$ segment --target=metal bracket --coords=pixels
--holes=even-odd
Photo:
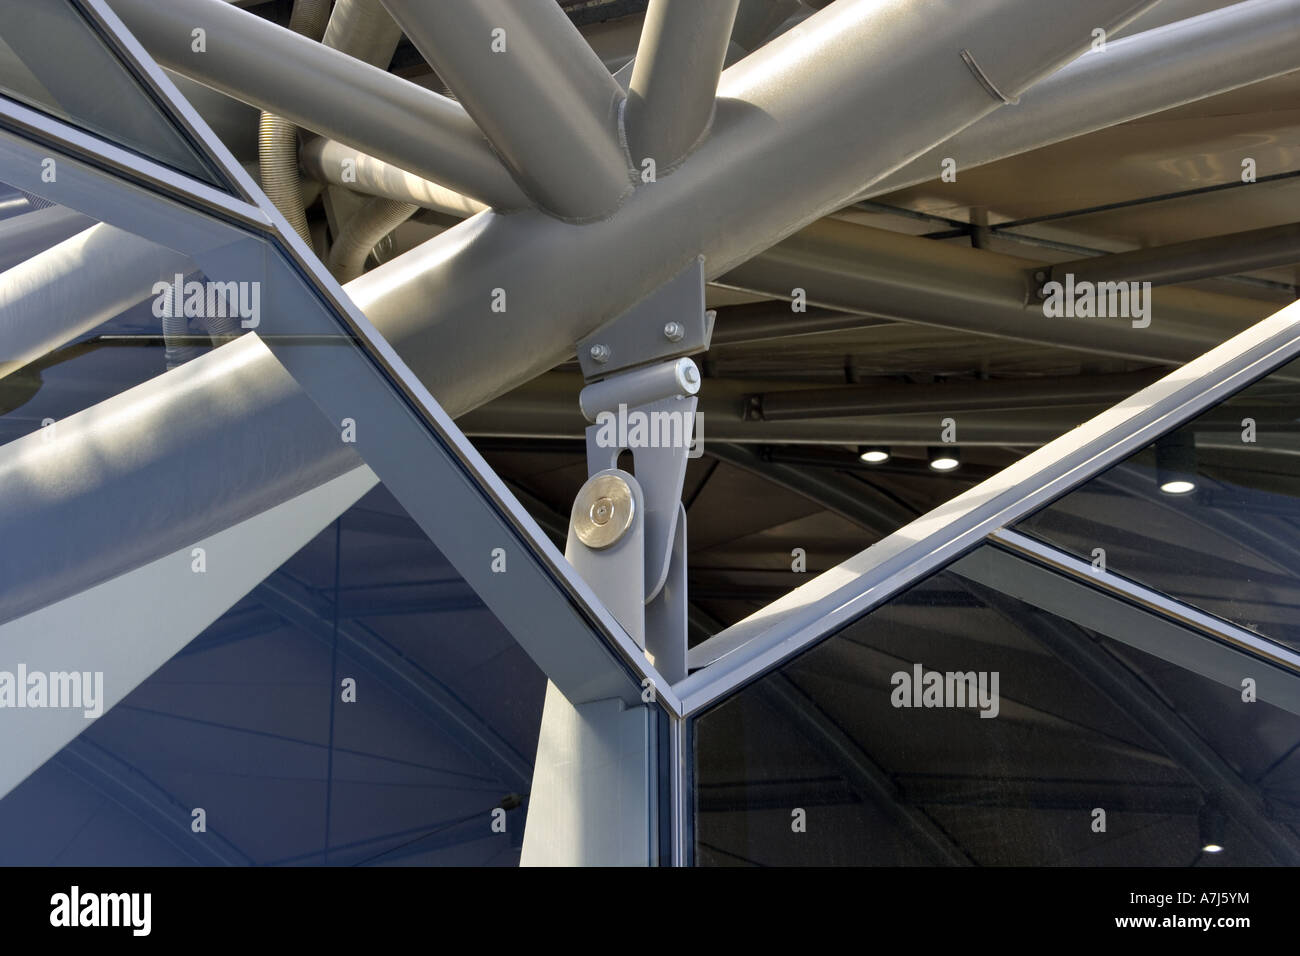
[[[672,397],[632,408],[606,426],[590,426],[586,431],[588,471],[593,475],[601,471],[616,468],[619,456],[624,450],[631,451],[635,471],[645,498],[645,578],[644,593],[648,602],[664,587],[677,525],[677,510],[681,500],[686,463],[692,455],[691,441],[698,399],[692,397]],[[631,429],[622,424],[626,420],[638,419],[680,434],[668,447],[629,447],[623,444],[609,444],[604,435],[605,430],[615,431],[618,437],[626,437]]]
[[[565,556],[642,650],[646,648],[644,593],[641,585],[644,579],[645,543],[645,501],[640,486],[631,474],[612,468],[593,473],[576,497],[571,513]],[[596,537],[583,532],[590,527],[607,528],[612,524],[614,532]],[[609,509],[602,522],[601,508]]]
[[[705,282],[703,257],[697,257],[683,270],[644,299],[577,343],[577,356],[584,378],[590,382],[633,367],[667,359],[699,353],[708,350],[716,313],[705,310]]]
[[[580,395],[580,408],[591,425],[585,430],[589,478],[575,499],[565,554],[669,682],[687,676],[686,515],[681,499],[687,460],[701,453],[696,424],[700,370],[686,355],[708,349],[714,315],[705,311],[703,259],[697,259],[660,289],[578,344],[578,356],[588,383]],[[617,467],[623,451],[632,452],[632,474]]]

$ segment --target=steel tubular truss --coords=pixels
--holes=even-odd
[[[687,720],[948,562],[976,582],[1008,582],[1006,566],[961,557],[988,540],[1004,561],[1067,585],[1081,574],[1065,557],[1019,539],[1007,525],[1300,352],[1300,305],[1263,320],[1250,306],[1176,289],[1166,295],[1173,322],[1138,348],[1082,329],[1047,335],[1047,343],[1176,363],[1240,333],[1092,421],[686,654],[685,512],[680,503],[686,446],[641,457],[634,475],[617,468],[618,451],[595,441],[596,415],[616,411],[695,413],[700,376],[689,356],[709,348],[713,316],[702,307],[706,281],[785,296],[798,275],[820,283],[808,301],[855,312],[898,295],[898,317],[1019,338],[1032,282],[1020,260],[983,255],[978,271],[958,249],[893,237],[898,266],[842,266],[885,248],[871,230],[823,218],[861,198],[913,181],[928,158],[957,149],[974,165],[1272,76],[1299,66],[1275,27],[1300,13],[1297,0],[1260,0],[1118,41],[1107,70],[1082,60],[1094,29],[1120,30],[1157,0],[1046,4],[1039,0],[838,0],[724,71],[739,2],[652,0],[635,62],[619,82],[555,4],[493,0],[441,3],[381,2],[456,98],[445,97],[218,0],[76,0],[237,192],[232,196],[17,104],[0,100],[0,158],[30,160],[34,141],[71,159],[66,200],[94,214],[102,182],[149,192],[160,235],[174,204],[271,241],[360,350],[303,353],[275,337],[324,333],[303,318],[243,339],[146,384],[148,403],[127,392],[61,424],[77,441],[112,449],[155,435],[157,459],[204,462],[217,430],[243,435],[250,459],[292,436],[290,454],[269,454],[258,492],[214,488],[202,534],[237,533],[295,503],[326,524],[350,504],[349,495],[308,495],[344,479],[352,494],[381,478],[452,561],[476,544],[476,520],[501,531],[525,568],[508,589],[466,563],[460,571],[513,632],[544,622],[573,638],[525,645],[563,699],[547,697],[548,725],[598,727],[588,747],[625,733],[645,743],[617,781],[655,787],[656,765],[669,768],[673,862],[685,862]],[[175,524],[196,505],[158,470],[123,463],[106,478],[73,454],[34,453],[31,435],[0,450],[0,470],[25,480],[0,484],[0,530],[58,521],[83,562],[14,565],[10,585],[29,600],[0,621],[0,640],[98,584],[113,584],[199,537],[199,528]],[[321,135],[303,150],[303,168],[321,180],[465,220],[341,287],[175,89],[158,63]],[[575,502],[563,556],[451,422],[554,367],[576,351],[582,366],[591,480]],[[29,313],[66,275],[67,249],[33,258],[22,275],[0,273],[0,336],[13,325],[18,365],[98,324],[96,269],[111,271],[122,301],[151,274],[150,250],[122,244],[108,223],[64,241],[114,250],[86,263],[86,283],[59,302],[65,328],[19,328],[18,292]],[[1106,598],[1196,637],[1189,650],[1155,639],[1154,651],[1217,680],[1227,663],[1246,658],[1269,666],[1268,699],[1300,714],[1300,658],[1280,646],[1137,587],[1105,579]],[[341,413],[340,382],[353,402],[398,420],[386,441],[350,457],[313,439],[308,419]],[[132,548],[118,550],[106,520],[60,521],[125,488],[159,507],[134,524]],[[542,774],[536,810],[578,827],[563,780]],[[609,716],[640,705],[636,684],[651,685],[671,732],[658,738],[650,716]],[[817,394],[768,395],[768,418],[797,420]],[[1235,66],[1219,79],[1193,59],[1154,56],[1178,45]],[[79,488],[32,512],[18,487]],[[1143,102],[1117,108],[1113,85],[1146,76]],[[426,494],[432,473],[445,483],[463,515]],[[232,398],[250,382],[263,391],[256,416]],[[1024,115],[1057,117],[1047,132],[1003,105],[1020,101]],[[618,846],[602,859],[624,862],[655,854]],[[864,762],[859,782],[866,791],[888,789]],[[534,844],[524,855],[549,863],[563,850]],[[1249,803],[1226,776],[1219,789],[1246,811]],[[196,26],[208,31],[202,55],[189,42]],[[31,751],[57,752],[63,730]],[[930,833],[939,857],[959,856]],[[979,301],[952,320],[954,301]]]

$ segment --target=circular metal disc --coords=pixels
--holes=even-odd
[[[573,514],[573,525],[578,538],[583,544],[592,549],[603,549],[617,542],[632,524],[635,502],[630,487],[623,479],[613,475],[600,475],[589,480],[580,491],[576,499]]]

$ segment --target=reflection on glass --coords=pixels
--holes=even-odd
[[[21,438],[195,358],[260,323],[264,244],[253,238],[231,244],[213,236],[214,248],[176,249],[0,183],[0,359],[0,445]]]
[[[1296,856],[1300,835],[1289,849],[1263,845],[1258,826],[1223,808],[1221,781],[1201,779],[1171,755],[1178,750],[1130,717],[1129,708],[1053,655],[1048,639],[1101,643],[1099,666],[1130,671],[1152,695],[1174,700],[1171,709],[1216,759],[1241,769],[1241,788],[1298,805],[1300,719],[1262,702],[1246,704],[1231,690],[1115,643],[1068,622],[942,570],[703,714],[695,724],[695,860],[703,865],[1239,865],[1277,862],[1276,852]],[[1206,853],[1201,824],[1206,808],[1225,817],[1217,838],[1222,852]]]
[[[1300,371],[1300,364],[1292,362],[1024,520],[1016,528],[1092,562],[1104,551],[1105,568],[1300,650]]]
[[[221,188],[227,188],[168,118],[75,9],[64,0],[6,0],[0,7],[0,93]]]
[[[517,865],[546,684],[544,676],[382,485],[359,501],[49,761],[0,801],[0,865],[203,865],[221,863],[261,865]],[[192,830],[195,808],[204,810],[205,832]]]

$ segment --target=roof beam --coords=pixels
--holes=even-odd
[[[510,0],[476,0],[472,3],[417,0],[382,0],[386,9],[475,120],[517,180],[547,210],[564,219],[585,220],[609,214],[632,189],[629,165],[618,134],[624,92],[557,3]]]
[[[928,385],[892,384],[859,388],[845,387],[772,391],[750,396],[747,416],[766,421],[833,418],[928,411],[950,414],[967,410],[990,411],[1095,404],[1102,405],[1117,402],[1153,383],[1160,376],[1157,371],[1145,370],[1139,372],[985,381],[976,380]]]
[[[704,134],[713,119],[717,88],[740,0],[650,0],[628,91],[626,129],[630,153],[639,169],[646,158],[653,158],[658,174],[669,169],[682,159]]]
[[[706,378],[699,396],[706,451],[717,441],[750,444],[890,444],[922,447],[937,443],[940,417],[946,411],[957,416],[960,446],[995,445],[1036,446],[1055,439],[1115,402],[1108,396],[1128,384],[1119,373],[1113,376],[1081,376],[1064,384],[1077,396],[1073,405],[1034,407],[1032,387],[1016,382],[998,382],[847,386],[826,390],[826,409],[834,416],[854,404],[854,414],[817,419],[807,408],[808,417],[765,420],[747,415],[751,397],[775,388],[770,379]],[[567,439],[581,438],[587,423],[577,409],[577,396],[584,382],[579,374],[556,371],[542,376],[459,418],[458,425],[467,435]],[[1213,429],[1226,436],[1240,435],[1240,415],[1227,408],[1210,410],[1203,418],[1203,433]],[[1281,407],[1271,422],[1280,425],[1290,421],[1292,413]],[[1118,397],[1127,398],[1142,388],[1139,374],[1132,375],[1133,388]]]
[[[899,411],[901,402],[877,415],[861,414],[843,418],[763,421],[745,418],[747,396],[772,385],[771,380],[706,379],[699,397],[706,451],[715,442],[774,444],[789,443],[855,445],[865,443],[924,446],[936,443],[939,433],[939,415],[927,410],[934,405],[934,396],[949,385],[909,385],[920,411]],[[469,436],[556,438],[581,438],[587,423],[577,409],[577,397],[583,383],[580,374],[553,371],[460,418],[456,424]],[[1001,412],[980,412],[970,408],[959,416],[960,445],[1040,445],[1071,429],[1105,406],[1105,400],[1090,404],[1047,409],[1017,409]],[[845,393],[869,398],[872,387],[846,387]],[[989,399],[992,404],[1005,405],[1004,401]],[[902,386],[895,395],[907,395]]]
[[[837,331],[861,330],[892,324],[889,320],[825,309],[813,308],[796,313],[784,302],[763,301],[749,304],[719,307],[711,340],[711,348],[729,345],[741,345],[781,338]]]
[[[514,209],[531,205],[463,108],[453,101],[219,0],[170,0],[162,5],[149,0],[109,0],[113,10],[159,63],[209,87],[287,119],[294,124],[338,140],[497,208]],[[195,52],[192,30],[206,30],[204,50]]]
[[[1117,26],[1153,4],[1153,0],[1095,0],[1086,7],[1045,5],[1038,0],[971,0],[955,8],[945,0],[882,4],[870,0],[840,0],[724,72],[712,134],[672,176],[641,187],[609,218],[579,226],[536,212],[485,212],[348,284],[349,295],[452,416],[460,415],[565,360],[577,341],[637,302],[702,254],[712,275],[719,275],[848,200],[859,187],[889,169],[897,155],[913,155],[1000,106],[988,86],[1014,96],[1085,49],[1093,26]],[[34,435],[0,448],[0,470],[30,479],[0,483],[0,523],[53,522],[66,531],[60,568],[44,568],[47,602],[62,596],[56,580],[119,573],[168,551],[163,543],[200,519],[205,534],[278,504],[338,474],[356,459],[339,444],[310,398],[293,390],[287,374],[260,342],[239,340],[108,401],[138,407],[135,417],[112,417],[102,405],[61,422],[61,442],[42,451]],[[319,107],[331,83],[373,82],[376,89],[394,78],[253,17],[248,48],[232,52],[231,35],[209,22],[209,52],[193,60],[240,62],[264,81],[276,66]],[[168,508],[134,509],[133,533],[111,552],[79,548],[76,513],[106,511],[101,491],[108,485]],[[222,3],[181,0],[159,7],[136,0],[114,0],[148,31],[189,36],[194,12],[249,17]],[[374,110],[401,117],[402,144],[421,154],[427,132],[398,105],[377,101]],[[98,467],[64,448],[115,449],[114,468]],[[220,488],[175,482],[174,461],[217,482]],[[227,468],[204,465],[214,461],[251,463],[244,480],[232,482]],[[60,500],[29,507],[35,487],[63,489]],[[346,76],[317,75],[310,66],[347,60]],[[281,63],[258,37],[279,36],[289,58]],[[491,290],[501,286],[509,296],[507,312],[493,311]],[[230,426],[214,436],[214,408]],[[150,452],[143,464],[128,455],[143,447]],[[998,444],[1024,443],[1004,432]],[[67,436],[83,426],[84,442]],[[288,116],[283,100],[270,106]]]
[[[1009,339],[1162,364],[1181,364],[1211,349],[1277,309],[1270,303],[1178,288],[1160,288],[1147,301],[1149,326],[1137,318],[1047,318],[1035,292],[1033,272],[1046,268],[1041,263],[825,218],[719,278],[718,284],[760,294],[790,298],[793,288],[805,289],[808,304],[899,319]]]
[[[1074,282],[1150,282],[1154,285],[1167,285],[1247,272],[1300,262],[1300,222],[1089,258],[1042,267],[1047,277],[1041,282],[1060,281],[1068,274],[1074,276]]]
[[[1238,4],[1110,42],[1104,51],[1086,54],[1026,92],[1015,108],[997,111],[873,183],[855,198],[861,201],[939,178],[943,158],[954,158],[960,171],[1050,145],[1278,76],[1300,68],[1300,49],[1294,40],[1300,27],[1300,0],[1249,0]]]
[[[917,154],[1001,105],[955,51],[974,50],[1004,95],[1016,95],[1087,48],[1093,26],[1116,26],[1152,5],[1151,0],[1100,0],[1085,7],[1044,5],[1038,0],[980,0],[959,6],[933,0],[896,5],[864,0],[839,0],[722,73],[717,112],[711,134],[672,175],[639,187],[611,217],[579,227],[531,212],[480,215],[359,278],[348,293],[454,416],[565,360],[575,342],[632,306],[703,254],[709,279],[716,277],[848,201],[861,186],[892,168],[896,156]],[[508,311],[493,312],[487,290],[506,288]]]

